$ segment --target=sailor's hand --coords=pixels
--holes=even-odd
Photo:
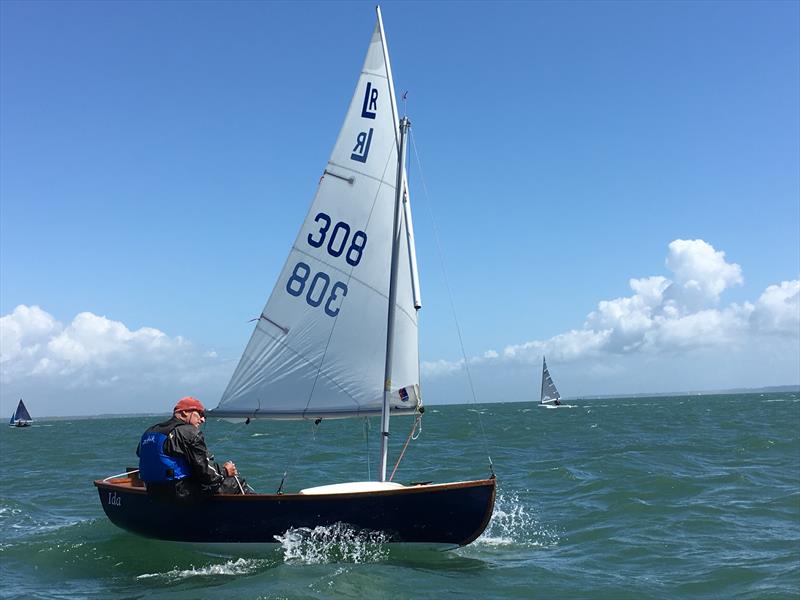
[[[232,477],[239,475],[235,465],[232,461],[227,461],[223,466],[226,472],[227,476]]]

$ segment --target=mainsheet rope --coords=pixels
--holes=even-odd
[[[248,418],[240,423],[228,433],[215,442],[216,443],[225,442],[233,438],[234,435],[238,435],[239,431],[245,426],[250,424],[251,420],[252,419]],[[237,473],[234,477],[242,495],[244,495],[245,491]],[[205,424],[206,425],[205,429],[207,430],[210,422],[206,421]],[[252,487],[248,484],[245,485],[252,491],[254,491]],[[223,419],[217,419],[218,421]]]
[[[295,467],[298,460],[301,454],[297,451],[299,444],[300,435],[294,435],[294,443],[289,466],[285,468],[279,485],[276,492],[281,495],[284,484],[289,472]],[[238,434],[243,427],[250,424],[252,419],[248,418],[239,424],[215,443],[225,442],[231,439]],[[314,419],[312,427],[312,439],[316,439],[316,431],[322,419]],[[237,475],[236,480],[243,494],[242,486]],[[208,421],[205,426],[208,428]]]

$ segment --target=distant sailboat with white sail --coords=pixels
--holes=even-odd
[[[561,397],[550,374],[547,366],[545,357],[543,355],[543,362],[541,383],[540,406],[550,407],[561,406]]]

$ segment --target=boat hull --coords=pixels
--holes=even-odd
[[[112,522],[123,529],[146,537],[183,542],[212,543],[277,543],[277,537],[294,528],[310,528],[344,523],[359,529],[384,532],[388,542],[464,545],[470,543],[483,532],[492,514],[496,488],[494,479],[430,485],[409,486],[401,489],[372,492],[331,494],[280,494],[218,495],[197,503],[186,505],[154,500],[128,477],[95,481],[104,511]]]

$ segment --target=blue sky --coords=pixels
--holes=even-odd
[[[467,2],[383,3],[382,7],[397,91],[409,91],[407,108],[427,190],[414,155],[410,167],[424,308],[420,317],[424,399],[430,403],[467,400],[462,360],[434,233],[436,228],[480,401],[535,399],[543,351],[562,394],[576,396],[800,384],[800,5],[796,2]],[[0,410],[9,414],[22,395],[35,415],[163,411],[185,393],[215,406],[297,233],[349,103],[375,21],[373,3],[143,2],[4,2],[0,4]]]

